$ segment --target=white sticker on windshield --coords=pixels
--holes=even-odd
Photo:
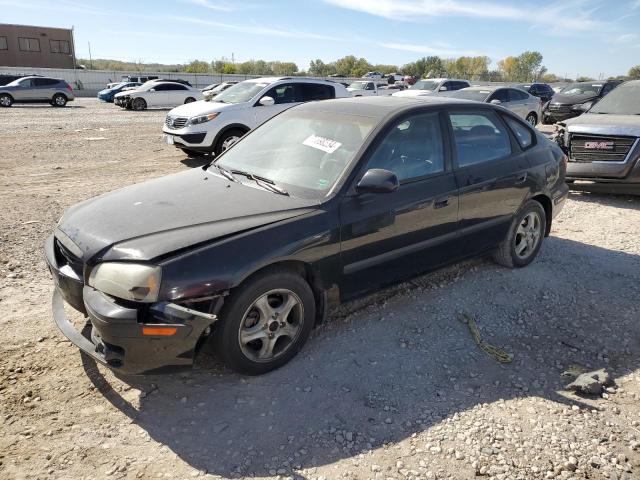
[[[332,153],[336,151],[342,144],[341,143],[331,139],[315,135],[312,135],[303,141],[304,145],[321,150],[327,153]]]

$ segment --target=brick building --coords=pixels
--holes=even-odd
[[[68,69],[74,68],[74,54],[73,31],[69,29],[5,24],[0,23],[0,66],[17,67],[63,68]]]

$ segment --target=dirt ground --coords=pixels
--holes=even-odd
[[[435,479],[640,478],[640,198],[573,193],[536,262],[527,268],[511,272],[483,258],[441,270],[344,306],[315,331],[300,355],[282,369],[260,377],[241,377],[227,371],[205,354],[191,374],[120,379],[82,357],[53,325],[50,304],[53,285],[43,261],[42,245],[65,209],[78,201],[123,186],[198,165],[160,141],[164,111],[127,112],[91,99],[79,99],[63,109],[41,106],[16,106],[0,112],[0,479],[147,479],[156,478]],[[581,397],[564,389],[571,379],[561,374],[576,363],[587,369],[607,368],[615,383],[601,396]],[[475,317],[483,338],[513,354],[514,362],[503,365],[481,352],[466,326],[457,319],[461,311]]]

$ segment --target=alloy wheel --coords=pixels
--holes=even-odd
[[[537,212],[528,212],[523,218],[516,231],[515,240],[515,255],[522,260],[529,258],[535,251],[542,237],[542,224],[540,216]]]
[[[537,124],[537,119],[535,115],[531,114],[528,116],[527,116],[526,120],[531,126],[535,128]]]
[[[269,362],[285,353],[295,342],[302,330],[304,319],[304,311],[301,299],[293,291],[286,289],[274,289],[262,295],[252,303],[243,316],[238,335],[241,351],[249,359],[256,362]]]
[[[228,136],[222,143],[222,151],[226,150],[235,144],[240,138],[239,136]]]
[[[63,106],[67,103],[66,102],[65,98],[59,95],[60,96],[56,96],[55,101],[56,105],[59,106]]]

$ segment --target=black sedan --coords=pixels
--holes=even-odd
[[[493,105],[439,98],[371,98],[312,102],[289,109],[246,136],[209,165],[129,187],[76,204],[65,213],[45,247],[47,262],[56,284],[53,300],[54,321],[69,339],[97,361],[123,373],[152,373],[190,366],[201,347],[210,342],[229,367],[246,374],[261,374],[285,364],[300,350],[313,328],[334,304],[428,270],[476,255],[492,253],[497,262],[508,267],[524,267],[535,259],[567,195],[564,153],[511,112]],[[89,321],[82,333],[75,329],[63,310],[65,302],[86,315]]]

